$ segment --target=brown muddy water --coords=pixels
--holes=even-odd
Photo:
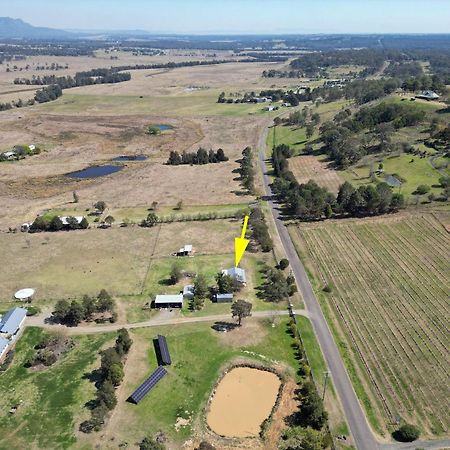
[[[263,421],[269,416],[276,401],[281,382],[277,375],[267,371],[246,367],[238,367],[231,370],[224,376],[217,387],[216,392],[211,402],[207,420],[209,427],[218,434],[229,437],[249,437],[258,435]]]

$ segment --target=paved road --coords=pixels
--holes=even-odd
[[[356,446],[358,450],[412,450],[419,448],[430,450],[450,448],[450,440],[420,441],[405,444],[399,443],[382,444],[377,442],[369,426],[361,405],[356,395],[339,352],[318,301],[314,293],[303,265],[300,260],[286,227],[281,219],[277,206],[272,199],[273,195],[269,184],[270,180],[266,172],[266,145],[268,129],[267,127],[259,138],[259,160],[260,168],[263,174],[264,187],[280,239],[290,263],[298,288],[301,293],[308,313],[331,375],[337,393],[341,401],[348,424]]]
[[[122,328],[131,329],[160,326],[175,325],[190,323],[224,321],[230,321],[231,317],[229,313],[217,315],[185,317],[181,316],[176,311],[164,318],[160,318],[156,317],[142,322],[122,324],[93,325],[89,325],[73,327],[68,327],[57,324],[51,324],[44,321],[50,314],[44,314],[27,318],[26,322],[26,326],[36,326],[54,330],[64,330],[65,333],[74,335],[83,334],[99,333],[116,331]],[[252,313],[252,318],[269,318],[279,316],[285,316],[290,313],[286,310],[269,310],[267,311],[256,311]],[[296,310],[295,314],[309,317],[309,313],[304,310]]]
[[[270,181],[266,171],[265,154],[268,129],[260,136],[259,147],[259,161],[264,179],[264,187],[277,229],[299,289],[302,295],[307,310],[310,314],[313,327],[332,377],[336,390],[343,405],[344,410],[355,444],[359,450],[377,450],[378,446],[368,425],[360,404],[354,391],[338,350],[321,309],[312,288],[304,268],[298,256],[287,229],[281,220],[277,207],[271,199],[273,194],[269,185]]]

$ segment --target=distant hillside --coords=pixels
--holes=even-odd
[[[0,17],[0,39],[7,39],[9,38],[14,39],[20,38],[31,39],[58,39],[75,37],[72,33],[66,31],[49,28],[39,27],[35,27],[27,23],[20,19],[15,19],[8,17]]]

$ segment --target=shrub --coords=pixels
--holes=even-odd
[[[326,284],[323,289],[323,291],[327,293],[331,293],[332,291],[332,286],[330,284]]]
[[[278,267],[280,270],[284,270],[289,266],[289,262],[288,260],[284,258],[285,259],[281,259],[278,265]]]
[[[393,433],[393,438],[398,441],[403,442],[412,442],[419,438],[420,434],[420,430],[415,426],[411,424],[404,424],[397,430]]]
[[[430,186],[426,185],[419,185],[416,190],[415,193],[419,195],[423,195],[428,193],[430,190],[431,189]]]

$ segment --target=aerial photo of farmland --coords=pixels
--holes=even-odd
[[[155,0],[54,2],[25,0],[2,5],[0,16],[0,253],[0,449],[281,450],[449,450],[450,444],[450,4],[442,0],[433,12],[423,0],[326,1],[257,1]]]

